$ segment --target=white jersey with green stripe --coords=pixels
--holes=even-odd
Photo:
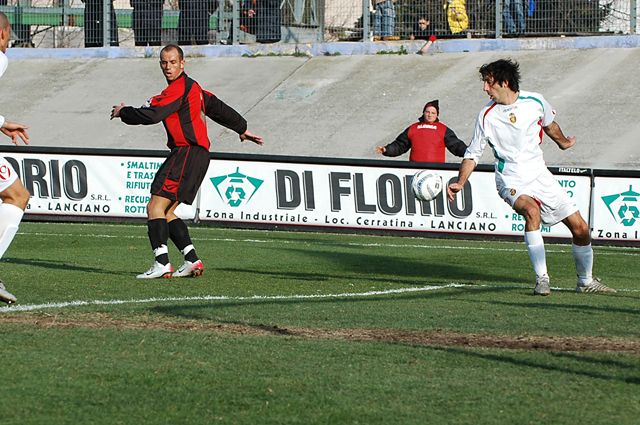
[[[507,187],[518,187],[535,179],[545,170],[546,166],[540,146],[544,132],[542,128],[551,124],[555,117],[555,111],[542,95],[532,92],[520,91],[517,100],[513,104],[507,105],[498,104],[492,101],[481,110],[477,119],[472,140],[465,153],[464,158],[474,160],[477,164],[487,144],[492,148],[495,159],[495,169]]]

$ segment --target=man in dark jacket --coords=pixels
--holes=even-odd
[[[208,37],[210,10],[210,2],[203,0],[179,0],[179,4],[180,10],[178,24],[178,44],[183,45],[205,45],[209,43]]]
[[[401,155],[411,150],[409,161],[420,162],[445,162],[445,147],[453,154],[460,157],[464,156],[467,145],[457,137],[455,133],[443,123],[439,121],[439,103],[437,99],[426,103],[423,109],[423,114],[417,122],[408,127],[390,144],[376,147],[376,152],[385,156],[393,157]]]
[[[155,260],[149,271],[136,276],[141,279],[198,276],[202,274],[204,269],[202,262],[197,256],[186,225],[174,212],[180,203],[191,205],[209,167],[209,150],[210,144],[205,120],[205,116],[238,133],[241,141],[249,140],[262,146],[263,139],[247,130],[246,120],[237,112],[208,91],[202,89],[199,84],[184,73],[184,53],[178,45],[167,45],[160,52],[160,65],[168,84],[161,94],[151,98],[149,105],[137,108],[121,104],[112,107],[111,119],[119,117],[124,123],[131,125],[149,125],[163,122],[168,137],[167,146],[172,150],[157,172],[151,187],[151,199],[147,206],[148,222],[148,233]],[[169,237],[185,257],[184,264],[175,271],[169,261],[167,244]]]
[[[84,17],[85,29],[84,31],[85,47],[103,47],[104,5],[105,0],[82,0],[85,4]],[[117,20],[113,5],[113,0],[108,0],[110,13],[110,46],[119,46]]]
[[[136,46],[160,46],[161,42],[161,34],[163,14],[163,6],[164,0],[130,0],[130,4],[133,8],[133,27]]]

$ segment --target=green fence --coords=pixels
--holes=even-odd
[[[0,11],[4,12],[8,17],[12,25],[18,24],[25,25],[38,25],[55,27],[60,26],[71,26],[84,27],[84,8],[38,7],[30,7],[0,6]],[[178,25],[179,11],[175,10],[163,10],[162,29],[177,29]],[[117,24],[119,28],[132,28],[132,9],[116,9]],[[209,30],[218,30],[218,16],[214,14],[209,18]]]

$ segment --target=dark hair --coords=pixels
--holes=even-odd
[[[520,74],[519,69],[519,64],[513,60],[507,59],[501,59],[491,63],[482,65],[479,70],[482,80],[485,81],[492,78],[493,82],[501,83],[506,82],[511,89],[515,92],[519,91]]]
[[[424,114],[427,108],[431,106],[435,108],[437,113],[436,120],[434,121],[438,122],[439,120],[438,115],[439,117],[439,102],[437,99],[428,102],[424,105],[423,110],[423,114],[417,119],[421,122],[424,122]]]
[[[180,60],[184,60],[184,54],[182,48],[177,45],[173,44],[169,44],[167,45],[161,49],[160,54],[161,55],[166,51],[175,50],[178,52]]]

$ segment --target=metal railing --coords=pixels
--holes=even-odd
[[[285,43],[311,43],[315,42],[426,39],[433,35],[439,38],[471,37],[478,38],[610,34],[638,34],[638,0],[395,0],[107,0],[0,0],[0,10],[8,15],[12,25],[15,46],[30,47],[74,47],[159,45],[169,43],[192,44]]]

